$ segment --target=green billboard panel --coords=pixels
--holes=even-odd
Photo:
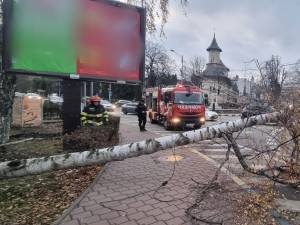
[[[48,72],[71,73],[76,73],[76,52],[74,36],[74,16],[76,15],[75,0],[41,0],[13,0],[13,4],[11,34],[11,49],[12,69],[17,69]]]
[[[145,9],[118,2],[106,0],[4,0],[4,70],[10,73],[17,73],[38,75],[72,77],[79,77],[83,79],[94,79],[115,81],[119,80],[139,83],[143,80],[144,70],[145,46]]]

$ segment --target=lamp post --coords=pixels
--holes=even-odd
[[[170,50],[170,51],[180,56],[181,58],[181,76],[183,79],[183,72],[184,64],[183,66],[184,62],[184,57],[183,59],[184,56],[180,54],[173,49]]]

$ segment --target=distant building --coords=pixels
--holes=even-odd
[[[203,80],[201,85],[204,93],[208,100],[210,107],[216,106],[215,108],[221,107],[225,107],[236,104],[238,95],[237,91],[234,90],[232,81],[228,76],[229,69],[225,66],[220,57],[222,50],[218,45],[214,34],[213,40],[210,45],[207,49],[209,57],[209,61],[206,66],[206,68],[203,73]]]
[[[239,96],[243,96],[247,95],[251,96],[252,94],[253,88],[255,84],[253,75],[251,79],[252,80],[250,80],[246,78],[240,78],[237,74],[236,77],[233,79],[232,80],[237,86],[238,88]]]

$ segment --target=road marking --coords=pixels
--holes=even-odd
[[[235,175],[230,172],[230,171],[223,167],[221,169],[222,173],[223,172],[231,178],[234,182],[240,186],[241,186],[246,189],[248,189],[251,187],[245,183],[245,182]],[[192,152],[199,155],[199,156],[213,164],[215,167],[219,168],[220,164],[214,160],[207,156],[201,153],[194,149],[191,149]]]

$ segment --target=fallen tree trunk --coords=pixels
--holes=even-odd
[[[149,154],[176,146],[187,145],[187,144],[215,138],[222,137],[222,134],[226,132],[237,132],[247,127],[255,125],[261,125],[269,122],[273,122],[277,121],[280,114],[278,113],[273,113],[271,114],[266,114],[249,118],[249,119],[239,120],[223,123],[197,130],[190,131],[179,134],[152,139],[120,146],[116,146],[109,148],[100,149],[88,151],[64,154],[47,157],[18,160],[0,163],[0,178],[4,178],[28,175],[38,174],[46,171],[60,169],[96,164],[103,164],[112,161],[119,161],[128,158],[135,157],[146,154]]]

